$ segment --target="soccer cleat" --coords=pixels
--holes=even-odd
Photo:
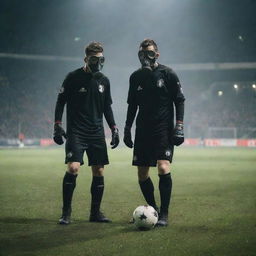
[[[71,211],[72,211],[70,207],[68,210],[63,210],[62,208],[62,215],[60,219],[59,220],[59,224],[63,225],[67,225],[71,223]]]
[[[158,221],[155,226],[158,227],[166,227],[168,224],[168,213],[161,213],[160,212]]]
[[[60,219],[59,220],[59,224],[63,225],[67,225],[71,223],[71,220],[70,215],[62,215]]]
[[[90,214],[90,216],[89,221],[92,222],[107,223],[111,222],[111,220],[106,217],[100,210],[99,212],[93,213]]]

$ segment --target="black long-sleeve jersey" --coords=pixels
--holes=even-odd
[[[110,90],[110,84],[108,78],[99,72],[93,76],[90,72],[85,72],[83,68],[78,69],[69,73],[62,84],[58,97],[55,110],[55,122],[61,121],[65,104],[66,104],[67,126],[67,136],[74,135],[90,139],[104,138],[103,117],[103,113],[110,128],[116,125],[115,124],[112,108],[111,109],[112,100]]]
[[[143,128],[144,132],[150,132],[154,134],[161,133],[162,130],[167,128],[172,129],[174,125],[174,107],[175,105],[176,116],[176,120],[183,121],[184,111],[184,104],[185,98],[178,78],[175,72],[170,67],[159,64],[153,71],[142,69],[136,70],[130,77],[130,83],[127,102],[129,104],[127,113],[126,126],[131,127],[137,112],[137,108],[139,108],[138,114],[136,120],[136,124],[137,128]]]

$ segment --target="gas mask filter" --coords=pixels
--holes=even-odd
[[[150,51],[145,50],[141,50],[138,52],[138,56],[142,66],[142,68],[146,68],[152,70],[153,67],[156,61],[156,52],[154,51],[148,50]]]

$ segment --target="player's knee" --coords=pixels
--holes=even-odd
[[[80,163],[72,162],[74,163],[69,163],[68,166],[68,172],[72,173],[73,174],[77,174],[79,170],[80,166]]]
[[[170,172],[170,165],[169,161],[161,160],[163,161],[158,161],[158,173],[161,175],[166,174]]]
[[[138,177],[139,181],[144,181],[148,179],[149,175],[150,174],[138,173]]]
[[[92,166],[92,170],[93,176],[103,176],[104,170],[104,166],[100,165],[95,165],[97,166]]]
[[[149,176],[149,167],[138,167],[138,177],[139,181],[145,181]]]

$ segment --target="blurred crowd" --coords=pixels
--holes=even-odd
[[[69,64],[65,64],[56,62],[30,61],[22,61],[14,62],[11,60],[6,60],[0,63],[0,125],[0,138],[17,138],[19,133],[23,133],[26,138],[48,138],[52,136],[53,127],[54,109],[58,91],[66,74],[77,67],[77,63]],[[207,136],[207,131],[209,127],[235,127],[240,129],[249,128],[256,128],[256,90],[249,86],[235,90],[232,86],[220,87],[216,86],[212,88],[206,85],[200,88],[196,85],[185,86],[186,103],[185,120],[186,133],[193,137]],[[119,75],[109,70],[112,87],[113,108],[117,124],[122,132],[125,120],[127,106],[126,102],[128,89],[128,81],[130,70],[124,73],[121,80]],[[223,90],[223,95],[218,95],[219,90]]]
[[[253,136],[255,137],[256,133],[256,90],[251,87],[249,84],[248,86],[238,90],[236,90],[228,85],[222,95],[218,95],[219,90],[211,91],[207,96],[207,98],[201,99],[192,104],[191,108],[189,108],[186,117],[187,122],[190,127],[190,136],[195,137],[199,137],[199,132],[202,137],[211,137],[210,129],[219,129],[219,137],[226,136],[234,137],[235,136],[242,138]],[[234,128],[236,129],[235,134],[233,133]],[[226,132],[229,128],[230,132]],[[195,131],[198,130],[198,133]]]

